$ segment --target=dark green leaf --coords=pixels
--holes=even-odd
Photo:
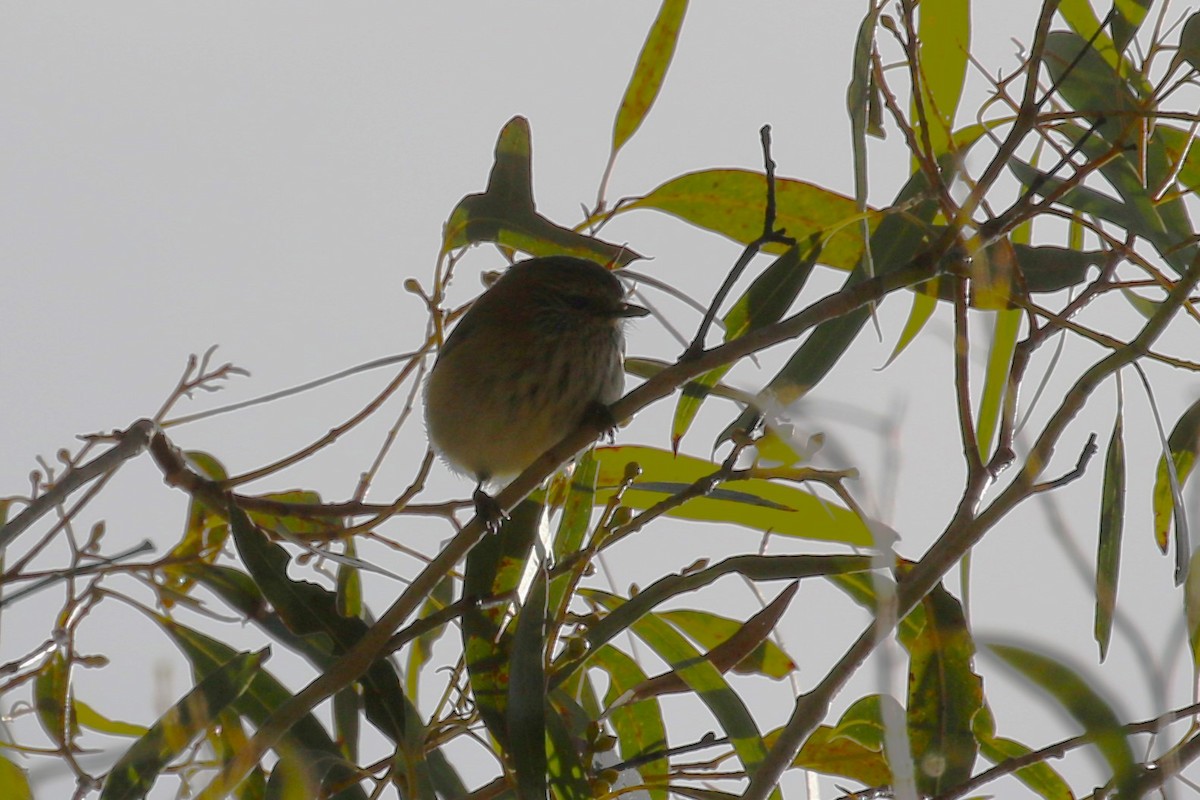
[[[972,719],[983,704],[982,681],[973,670],[974,646],[959,601],[939,585],[921,601],[925,611],[926,625],[910,646],[910,658],[907,724],[918,789],[925,795],[935,795],[961,783],[970,777],[979,748],[972,731]]]
[[[1010,666],[1048,694],[1093,737],[1095,745],[1111,769],[1118,795],[1128,794],[1128,788],[1139,772],[1129,743],[1114,708],[1076,671],[1057,660],[1024,647],[1010,644],[988,643],[988,649]]]
[[[34,684],[35,703],[38,719],[44,731],[58,747],[69,747],[79,732],[78,725],[73,713],[73,705],[70,701],[70,675],[66,660],[61,650],[56,650],[39,672]]]
[[[547,790],[547,688],[545,666],[547,623],[546,617],[547,581],[544,569],[539,569],[535,575],[531,589],[518,614],[512,644],[507,701],[505,712],[510,754],[516,774],[518,797],[522,800],[544,800]]]
[[[1125,454],[1123,438],[1123,409],[1119,405],[1106,455],[1101,501],[1095,584],[1096,603],[1095,612],[1094,635],[1098,643],[1101,662],[1106,656],[1111,636],[1116,600],[1125,507]]]
[[[1114,0],[1112,13],[1110,18],[1114,45],[1118,51],[1124,51],[1132,40],[1145,19],[1152,0]]]
[[[986,703],[975,716],[974,731],[980,747],[980,754],[994,764],[999,764],[1011,759],[1025,756],[1032,752],[1030,748],[1014,740],[995,736],[994,719]],[[1075,800],[1074,795],[1066,781],[1045,762],[1037,762],[1019,769],[1014,773],[1018,779],[1046,800]]]
[[[520,586],[533,546],[543,508],[540,498],[530,497],[517,506],[498,532],[483,539],[468,553],[464,575],[463,596],[477,600],[463,613],[462,624],[464,658],[474,700],[485,725],[506,752],[512,747],[507,728],[508,702],[513,640],[513,632],[507,626],[515,594]]]
[[[1178,57],[1184,60],[1195,70],[1200,70],[1200,12],[1194,12],[1187,20],[1181,30],[1178,46]]]
[[[820,241],[814,236],[802,246],[790,247],[755,279],[747,290],[733,305],[724,317],[725,341],[731,341],[759,328],[779,321],[792,305],[807,281],[820,252]],[[703,374],[684,386],[678,401],[672,426],[672,449],[677,451],[679,443],[693,421],[710,387],[717,385],[734,365],[727,364]]]
[[[200,682],[151,726],[150,730],[124,753],[109,773],[100,796],[102,800],[120,800],[142,798],[150,789],[160,773],[172,761],[188,749],[194,739],[215,722],[217,715],[247,689],[269,651],[264,650],[257,653],[243,653],[231,659]]]
[[[1054,31],[1047,36],[1044,60],[1060,94],[1073,109],[1098,121],[1097,132],[1111,144],[1123,144],[1133,141],[1132,134],[1139,129],[1143,114],[1139,95],[1141,86],[1135,87],[1114,68],[1113,62],[1107,59],[1083,37],[1071,31]]]
[[[735,752],[748,773],[752,774],[767,753],[764,742],[755,722],[741,698],[726,682],[715,667],[670,626],[652,615],[644,615],[629,627],[644,643],[675,670],[713,715],[730,740]],[[615,596],[596,590],[587,590],[584,594],[590,601],[610,610],[619,608],[625,601]],[[777,789],[771,797],[779,798]]]
[[[222,642],[165,617],[155,616],[155,620],[186,656],[191,664],[197,681],[202,680],[238,655],[237,651]],[[293,692],[273,677],[267,669],[261,668],[255,674],[248,689],[231,704],[231,708],[258,726],[263,725],[275,710],[293,696]],[[291,757],[304,758],[315,754],[338,755],[339,751],[326,730],[313,714],[308,714],[290,728],[278,749]],[[339,800],[365,800],[366,795],[356,784],[334,796]],[[335,777],[342,781],[355,773],[348,767]]]
[[[491,242],[536,256],[571,255],[607,264],[611,262],[621,266],[642,257],[627,247],[608,243],[555,224],[535,211],[532,189],[532,163],[531,136],[527,119],[515,116],[502,130],[495,151],[495,160],[485,193],[466,195],[454,209],[443,230],[443,253],[473,244]]]

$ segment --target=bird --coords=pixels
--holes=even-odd
[[[558,255],[530,259],[513,264],[471,306],[442,344],[426,384],[425,421],[431,446],[454,471],[473,477],[477,482],[473,496],[476,511],[489,531],[497,530],[505,515],[484,487],[494,481],[516,476],[590,416],[610,432],[616,425],[608,408],[624,391],[624,322],[650,313],[646,308],[626,301],[623,283],[607,268],[587,259]]]

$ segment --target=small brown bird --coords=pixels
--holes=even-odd
[[[432,445],[456,471],[472,475],[478,482],[474,496],[477,512],[494,529],[503,515],[482,485],[495,479],[516,476],[581,423],[588,414],[608,414],[607,406],[622,396],[624,384],[624,319],[649,314],[645,308],[626,302],[622,284],[609,270],[593,262],[565,255],[527,260],[513,265],[475,302],[446,339],[429,377],[425,398],[426,425]]]

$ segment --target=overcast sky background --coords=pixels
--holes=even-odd
[[[60,4],[0,3],[0,233],[5,299],[0,321],[0,494],[23,494],[38,454],[50,459],[77,434],[122,427],[157,410],[190,354],[220,343],[217,356],[252,371],[224,392],[179,409],[197,410],[279,389],[419,345],[425,316],[421,302],[401,288],[406,277],[430,283],[444,221],[462,195],[484,189],[498,130],[516,113],[528,117],[533,133],[535,195],[541,213],[569,225],[594,198],[609,148],[613,117],[657,3],[150,3]],[[845,99],[853,39],[866,3],[698,3],[691,9],[664,93],[617,163],[608,197],[640,194],[683,172],[718,166],[761,168],[758,128],[771,123],[779,172],[850,194],[852,178]],[[1145,397],[1130,375],[1125,381],[1131,497],[1119,604],[1145,641],[1117,634],[1107,664],[1096,667],[1090,589],[1101,459],[1084,479],[1055,495],[1084,560],[1075,562],[1053,536],[1043,507],[1028,505],[977,549],[972,612],[977,630],[1024,637],[1075,657],[1117,698],[1125,719],[1147,718],[1190,697],[1178,591],[1171,584],[1171,560],[1158,555],[1149,537],[1149,486],[1158,446]],[[945,422],[952,413],[949,309],[941,309],[925,334],[897,363],[880,372],[909,310],[897,297],[881,308],[882,342],[866,329],[848,357],[814,393],[798,422],[807,432],[828,432],[832,458],[863,470],[854,492],[902,534],[901,554],[916,559],[951,516],[962,478],[960,447]],[[80,648],[114,656],[112,667],[78,672],[80,695],[110,715],[147,723],[190,684],[185,662],[148,622],[109,602],[84,627]],[[355,411],[388,379],[381,372],[271,406],[173,429],[178,445],[210,451],[235,472],[266,463],[315,439]],[[619,218],[603,234],[654,259],[636,266],[707,301],[740,248],[650,211]],[[143,458],[128,464],[83,520],[107,519],[106,551],[119,551],[148,537],[168,548],[182,530],[186,500]],[[706,557],[756,549],[754,533],[664,522],[626,543],[611,560],[618,590]],[[866,619],[832,588],[805,584],[781,630],[806,688],[822,676]],[[331,501],[348,497],[400,406],[390,409],[324,455],[254,489],[313,488]],[[1013,72],[1018,41],[1028,45],[1037,3],[977,3],[973,52],[991,71]],[[1035,704],[1011,705],[1027,691],[982,661],[1001,732],[1038,747],[1075,730]],[[62,595],[49,590],[0,619],[0,663],[26,652],[47,636]],[[387,501],[406,487],[425,448],[422,427],[414,418],[376,483],[370,499]],[[1064,438],[1051,474],[1069,469],[1092,430],[1107,442],[1115,394],[1109,385]],[[889,142],[872,144],[872,204],[886,205],[906,178],[908,162],[894,133]],[[1164,419],[1171,425],[1198,392],[1197,378],[1150,365]],[[503,265],[492,250],[479,247],[459,266],[452,299],[461,303],[478,291],[477,272]],[[757,607],[744,586],[731,583],[687,603],[745,617]],[[630,332],[630,353],[672,359],[680,350],[651,319]],[[764,731],[783,722],[791,692],[783,685],[749,689]],[[666,446],[670,403],[637,419],[620,440]],[[731,409],[714,403],[683,449],[703,457]],[[405,542],[431,553],[450,531],[433,520],[403,528]],[[1060,389],[1101,351],[1071,346],[1050,389]],[[471,487],[437,466],[426,498],[465,497]],[[736,375],[747,390],[768,379],[782,352]],[[1175,328],[1161,349],[1195,357],[1194,331]],[[655,298],[677,326],[690,333],[698,320],[674,301]],[[876,684],[869,671],[841,696],[832,717]],[[806,299],[837,287],[842,274],[817,275]],[[417,566],[388,550],[386,567],[406,575]],[[975,76],[964,108],[974,109],[984,85]],[[803,797],[802,779],[789,775],[787,796]],[[1132,318],[1112,323],[1119,336],[1136,329]],[[46,782],[45,763],[26,762]],[[289,660],[278,646],[273,669]]]

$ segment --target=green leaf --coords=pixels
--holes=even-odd
[[[361,619],[338,614],[336,594],[315,583],[293,580],[287,574],[288,555],[282,547],[269,541],[236,506],[231,504],[228,511],[234,539],[242,559],[257,585],[292,633],[299,637],[316,637],[318,642],[299,645],[301,651],[323,666],[327,664],[329,656],[340,656],[354,646],[366,632],[368,625]],[[420,720],[415,708],[404,694],[393,662],[389,659],[378,659],[370,666],[360,680],[367,719],[402,750],[404,766],[411,770],[408,780],[431,791],[430,759],[422,748]]]
[[[1117,51],[1124,51],[1133,39],[1146,17],[1152,0],[1114,0],[1111,18],[1111,25],[1114,43]]]
[[[74,717],[74,707],[70,700],[71,696],[69,667],[65,657],[61,650],[56,650],[38,673],[34,685],[34,693],[37,716],[42,728],[55,744],[60,747],[69,747],[79,732],[78,724]]]
[[[1086,38],[1072,31],[1054,31],[1047,36],[1044,58],[1047,69],[1054,80],[1059,93],[1071,107],[1083,114],[1098,119],[1097,131],[1109,144],[1125,144],[1135,140],[1134,133],[1140,129],[1144,112],[1140,97],[1152,94],[1151,88],[1136,74],[1125,75],[1116,66],[1121,63],[1115,52],[1101,52],[1106,48],[1112,48],[1112,43],[1093,42],[1090,46]]]
[[[706,660],[685,638],[664,622],[651,615],[640,617],[630,628],[633,633],[675,670],[713,715],[729,739],[737,756],[748,773],[752,775],[767,754],[763,739],[752,716],[741,699],[711,663]],[[588,600],[610,610],[620,607],[624,601],[616,596],[596,590],[588,590],[583,593]],[[777,788],[770,797],[779,800],[780,794]]]
[[[785,536],[838,542],[860,546],[872,546],[874,539],[866,523],[850,510],[831,501],[820,499],[804,489],[762,479],[750,479],[720,483],[707,496],[692,498],[667,513],[670,517],[731,524]],[[605,505],[623,481],[626,466],[633,461],[641,467],[642,474],[622,496],[623,505],[637,509],[648,508],[685,489],[698,480],[712,474],[720,468],[717,463],[656,448],[635,446],[597,447],[594,454],[599,467],[595,503]]]
[[[856,602],[872,614],[877,614],[876,583],[882,581],[891,586],[891,594],[895,592],[894,581],[889,577],[872,572],[848,572],[829,574],[828,580],[846,593]],[[897,641],[907,650],[911,650],[912,643],[925,626],[925,610],[922,605],[918,605],[902,619],[897,627]]]
[[[1172,464],[1167,463],[1167,455],[1160,456],[1156,469],[1153,493],[1153,529],[1156,541],[1162,550],[1166,550],[1172,519],[1174,519],[1177,532],[1185,530],[1187,526],[1184,506],[1181,495],[1183,487],[1195,466],[1197,451],[1200,446],[1200,400],[1196,400],[1180,417],[1168,438],[1168,448]]]
[[[259,527],[278,535],[289,541],[304,539],[336,539],[343,529],[341,522],[332,522],[327,519],[320,519],[291,515],[280,516],[260,511],[249,511],[248,514]],[[273,492],[258,496],[263,500],[274,500],[278,503],[291,503],[297,505],[320,505],[320,494],[304,489],[291,489],[287,492]]]
[[[545,755],[547,767],[546,777],[549,781],[550,795],[558,800],[594,800],[596,795],[587,779],[591,772],[590,766],[585,766],[581,759],[578,744],[583,738],[590,719],[584,720],[582,710],[569,698],[557,693],[555,700],[572,706],[571,711],[560,713],[548,713],[546,717]],[[546,795],[539,796],[521,795],[532,800],[542,800]]]
[[[513,633],[508,624],[512,610],[512,597],[520,587],[527,568],[543,509],[542,503],[535,496],[522,501],[512,512],[497,534],[487,536],[473,548],[467,556],[464,574],[463,596],[491,602],[472,603],[462,615],[462,630],[464,658],[474,700],[486,727],[507,753],[511,747],[507,726],[509,687],[513,654]],[[492,598],[504,598],[506,602],[495,602]],[[544,735],[538,742],[544,749]]]
[[[807,281],[820,251],[819,243],[814,236],[804,247],[790,247],[755,279],[747,290],[733,305],[724,317],[725,341],[731,341],[759,328],[779,321],[792,305]],[[672,450],[677,452],[679,443],[695,418],[711,387],[716,386],[733,367],[732,363],[714,369],[685,384],[681,390],[672,425]]]
[[[237,656],[238,652],[225,643],[161,615],[152,615],[154,620],[174,642],[189,660],[196,680],[201,681]],[[282,684],[265,668],[261,668],[255,674],[248,688],[229,707],[258,726],[263,725],[275,710],[293,696],[293,691]],[[315,754],[323,756],[337,756],[340,752],[321,723],[310,713],[292,726],[276,749],[287,757],[312,758]],[[339,800],[365,800],[366,795],[356,783],[334,796]],[[343,781],[355,773],[347,764],[341,772],[330,776]]]
[[[980,747],[980,754],[994,764],[1000,764],[1011,759],[1023,757],[1031,753],[1032,749],[1014,740],[996,736],[994,720],[986,703],[974,717],[974,733]],[[1066,781],[1045,762],[1038,762],[1018,769],[1014,774],[1018,779],[1046,800],[1075,800],[1074,795]]]
[[[729,640],[745,627],[742,621],[699,610],[681,609],[671,611],[659,612],[658,616],[673,625],[707,651],[711,651]],[[734,672],[745,674],[760,674],[777,679],[785,677],[797,668],[795,662],[774,642],[769,639],[763,639],[732,668]]]
[[[1082,41],[1093,40],[1096,50],[1111,67],[1115,68],[1121,63],[1113,42],[1101,29],[1101,22],[1095,15],[1090,0],[1061,0],[1058,6],[1058,12]]]
[[[446,633],[446,626],[442,625],[435,628],[429,632],[418,636],[411,644],[405,676],[407,692],[410,697],[417,697],[420,674],[425,665],[431,661],[434,644]],[[426,599],[417,615],[417,619],[424,619],[448,606],[454,601],[455,581],[451,575],[446,575],[436,586]]]
[[[11,800],[35,800],[30,786],[27,772],[5,757],[0,756],[0,795]]]
[[[82,700],[75,699],[73,704],[75,718],[80,726],[103,733],[115,736],[138,737],[143,735],[148,731],[145,726],[117,720],[113,720],[100,713]]]
[[[954,119],[965,81],[967,61],[970,50],[970,0],[922,0],[919,6],[918,33],[921,80],[921,103],[923,107],[934,157],[940,156],[949,148]],[[914,110],[912,117],[915,125],[920,118]]]
[[[881,705],[885,703],[894,707],[895,717],[900,718],[905,713],[893,697],[878,695],[869,695],[854,702],[834,726],[820,725],[807,739],[792,763],[794,767],[812,770],[823,774],[840,775],[870,786],[885,786],[893,783],[893,776],[884,751],[885,732]],[[773,739],[774,731],[767,741]]]
[[[1176,174],[1177,181],[1192,192],[1200,191],[1200,144],[1190,132],[1162,124],[1155,124],[1155,141],[1160,142],[1163,151],[1162,159]],[[1200,38],[1200,12],[1191,18],[1197,20],[1196,33]],[[1173,170],[1177,165],[1179,170]]]
[[[532,188],[532,160],[531,137],[528,120],[518,116],[509,121],[501,132],[495,151],[495,160],[485,193],[466,195],[454,209],[444,227],[442,253],[473,244],[491,242],[536,256],[569,255],[621,266],[642,257],[627,247],[608,243],[557,225],[535,211]]]
[[[764,173],[737,169],[713,169],[686,174],[667,181],[648,194],[616,209],[615,213],[624,213],[637,209],[652,209],[673,215],[697,227],[721,234],[743,245],[761,237],[765,215],[766,178]],[[852,223],[863,218],[853,199],[804,181],[776,177],[776,226],[798,241],[807,239],[815,234],[823,243],[821,263],[843,270],[854,269],[862,252],[862,236]],[[778,254],[787,250],[784,244],[768,243],[763,250]],[[873,229],[878,213],[867,211],[866,216]]]
[[[1184,607],[1191,654],[1194,669],[1200,670],[1200,548],[1190,556],[1187,573],[1184,583]]]
[[[639,619],[672,597],[708,586],[725,575],[736,574],[753,581],[786,580],[864,571],[872,568],[870,556],[781,555],[766,556],[734,556],[707,568],[666,576],[652,583],[602,619],[588,627],[585,636],[589,648],[592,653],[626,630]],[[551,685],[556,686],[562,683],[588,660],[586,655],[557,664]]]
[[[640,758],[650,752],[662,752],[669,742],[659,699],[652,697],[614,707],[617,701],[637,686],[645,682],[648,677],[638,663],[627,654],[611,645],[604,645],[592,654],[588,665],[604,671],[610,679],[604,700],[608,718],[618,739],[619,752],[623,761]],[[656,800],[665,800],[669,762],[664,756],[639,765],[638,770]]]
[[[976,421],[976,435],[981,459],[986,463],[991,452],[998,425],[1004,398],[1009,388],[1009,376],[1012,360],[1020,330],[1022,312],[1016,308],[996,312],[983,389]]]
[[[889,365],[907,348],[920,332],[936,310],[938,302],[937,298],[923,292],[912,292],[912,306],[904,327],[892,351],[884,365]]]
[[[1090,251],[1046,245],[1036,245],[1013,244],[1013,249],[1025,289],[1031,294],[1056,292],[1085,283],[1089,267],[1100,267],[1110,256],[1102,250]]]
[[[195,561],[211,563],[217,559],[223,550],[229,534],[229,525],[223,513],[211,508],[197,495],[192,495],[190,499],[186,525],[183,537],[169,552],[163,570],[165,587],[171,591],[164,594],[164,602],[169,608],[173,603],[169,593],[188,594],[193,583],[187,575],[188,566]],[[184,454],[187,464],[201,475],[213,481],[222,481],[228,478],[227,470],[216,458],[202,451],[189,451]]]
[[[1094,743],[1112,771],[1118,795],[1126,795],[1138,771],[1130,745],[1116,713],[1108,702],[1084,680],[1078,671],[1067,666],[1060,661],[1021,646],[998,643],[988,643],[987,648],[1005,663],[1044,691],[1060,704],[1094,739]]]
[[[687,0],[664,0],[639,54],[637,63],[621,102],[614,124],[612,147],[613,157],[640,126],[656,99],[673,56],[687,7]]]
[[[1177,58],[1184,60],[1195,70],[1200,70],[1200,12],[1194,12],[1187,20],[1182,27],[1178,44]]]
[[[547,627],[546,610],[546,573],[539,568],[530,591],[518,614],[513,638],[505,714],[509,749],[517,779],[517,796],[523,800],[543,800],[547,795],[547,690],[545,662]]]
[[[1184,265],[1195,251],[1195,246],[1185,245],[1180,233],[1175,227],[1169,230],[1153,203],[1142,190],[1140,195],[1117,199],[1086,186],[1075,186],[1059,196],[1058,202],[1083,214],[1094,215],[1112,222],[1150,242],[1171,265]],[[1063,186],[1064,182],[1015,159],[1010,159],[1009,165],[1015,175],[1027,185],[1039,184],[1038,195],[1047,196]]]
[[[870,307],[863,307],[840,317],[825,321],[816,327],[768,384],[763,394],[782,406],[789,405],[804,396],[831,371],[870,317]],[[882,218],[870,238],[871,262],[876,273],[882,275],[907,266],[917,254],[930,243],[933,230],[929,224],[937,212],[937,204],[929,198],[929,187],[924,175],[918,172],[912,175],[899,194],[894,207],[881,213]],[[716,443],[724,442],[733,430],[745,429],[755,411],[747,410],[725,429]],[[866,279],[866,265],[858,263],[841,288],[849,288]],[[917,291],[930,288],[927,283]],[[861,248],[861,237],[856,240]]]
[[[1125,507],[1126,473],[1123,434],[1123,403],[1119,396],[1117,413],[1106,454],[1101,501],[1095,583],[1096,605],[1095,610],[1094,635],[1099,647],[1100,661],[1105,659],[1110,641],[1116,600]]]
[[[927,624],[910,645],[910,658],[907,724],[918,788],[924,795],[936,795],[970,778],[979,747],[972,732],[972,719],[983,704],[982,680],[973,670],[974,645],[959,601],[939,585],[922,600]]]
[[[120,800],[141,798],[148,792],[163,769],[188,749],[193,741],[208,727],[214,724],[219,713],[246,691],[270,650],[263,650],[256,653],[243,653],[231,659],[200,682],[152,725],[148,732],[130,747],[119,759],[107,776],[100,796],[102,800]]]

